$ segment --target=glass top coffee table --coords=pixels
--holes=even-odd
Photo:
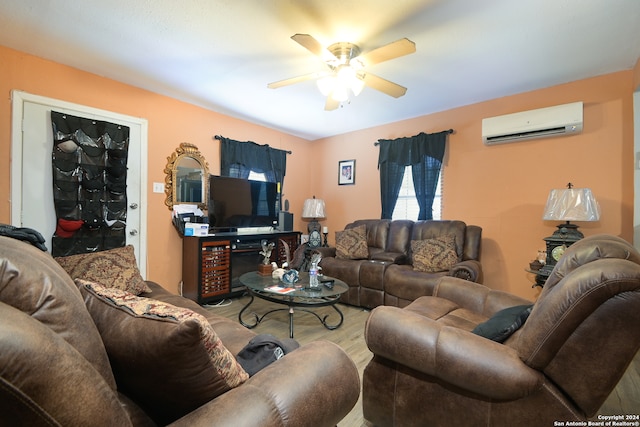
[[[244,326],[250,329],[255,327],[268,315],[274,312],[289,310],[289,326],[290,338],[293,338],[293,320],[294,308],[307,312],[315,316],[328,330],[333,330],[341,326],[343,322],[343,314],[336,305],[341,295],[348,290],[348,285],[341,280],[326,276],[321,276],[321,280],[334,280],[332,289],[321,284],[318,289],[310,289],[309,284],[309,274],[305,272],[299,272],[299,281],[296,286],[285,284],[281,281],[270,276],[263,276],[254,271],[241,275],[239,280],[246,287],[251,299],[239,313],[239,322]],[[279,308],[271,310],[260,316],[255,313],[251,313],[254,317],[253,323],[248,323],[243,320],[243,314],[254,301],[254,297],[285,306],[287,308]],[[330,306],[338,313],[340,321],[331,325],[327,322],[328,314],[322,317],[309,308]]]

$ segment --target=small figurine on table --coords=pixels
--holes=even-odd
[[[262,243],[262,250],[258,253],[263,256],[263,260],[258,266],[258,274],[263,275],[272,275],[273,269],[270,258],[272,251],[276,244],[272,242],[268,243],[264,240]]]
[[[262,243],[262,251],[260,251],[260,255],[264,256],[262,263],[262,264],[266,265],[270,265],[271,263],[270,259],[272,251],[275,246],[275,242],[266,243],[268,242],[264,241]]]

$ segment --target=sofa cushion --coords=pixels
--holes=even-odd
[[[151,291],[144,281],[138,269],[133,246],[129,245],[123,247],[97,252],[55,258],[73,279],[82,279],[96,282],[108,287],[113,287],[127,291],[136,295]]]
[[[520,305],[504,309],[497,312],[488,320],[478,325],[473,329],[473,333],[501,343],[505,341],[510,336],[522,326],[529,316],[533,307],[532,303],[531,305]]]
[[[110,358],[118,386],[144,408],[160,425],[169,423],[244,382],[249,377],[233,356],[224,346],[210,325],[203,316],[190,310],[155,300],[136,296],[125,291],[82,280],[76,280],[89,311],[101,334]]]
[[[367,259],[369,255],[367,243],[367,235],[366,226],[363,225],[336,232],[336,258],[347,259]]]
[[[14,307],[32,317],[53,331],[74,347],[83,357],[87,359],[113,389],[116,387],[108,357],[97,329],[87,311],[77,287],[61,266],[56,263],[49,253],[40,250],[28,243],[0,235],[0,301]]]
[[[430,239],[420,240],[411,240],[412,258],[412,263],[415,270],[432,273],[442,271],[447,271],[459,261],[456,251],[455,244],[455,236],[450,235]]]

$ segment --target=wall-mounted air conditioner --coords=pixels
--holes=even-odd
[[[545,137],[576,134],[581,132],[583,127],[583,102],[578,102],[566,104],[483,119],[482,124],[482,136],[485,146]]]

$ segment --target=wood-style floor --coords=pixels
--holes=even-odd
[[[298,311],[294,315],[294,338],[302,345],[320,339],[332,341],[342,347],[354,361],[358,368],[361,379],[364,368],[372,356],[366,345],[363,332],[365,322],[369,314],[368,310],[360,308],[339,304],[340,309],[344,315],[344,322],[340,328],[332,331],[325,329],[314,315]],[[604,415],[640,414],[640,351],[615,390],[611,394],[598,413]],[[289,330],[288,314],[285,310],[267,315],[260,324],[253,330],[257,333],[268,333],[280,338],[287,338]],[[249,297],[245,296],[223,301],[218,305],[210,305],[204,306],[218,314],[237,321],[239,312],[249,301]],[[372,425],[363,418],[361,400],[361,396],[359,401],[348,415],[337,425],[340,427],[371,427]],[[256,298],[243,317],[244,321],[252,321],[251,317],[246,315],[251,312],[261,315],[277,307],[276,305]],[[338,322],[338,315],[330,306],[315,310],[323,315],[328,314],[327,323]]]
[[[318,340],[327,340],[335,343],[342,347],[355,363],[358,368],[361,380],[364,368],[372,356],[366,345],[363,332],[365,322],[369,314],[366,310],[342,304],[337,305],[344,315],[344,322],[339,328],[332,331],[325,328],[315,316],[301,311],[294,313],[294,338],[302,345]],[[263,320],[253,331],[257,333],[268,333],[280,338],[289,338],[289,319],[287,311],[281,311],[267,315]],[[247,296],[223,301],[219,306],[209,305],[204,307],[220,315],[238,321],[238,314],[251,298]],[[368,427],[372,425],[364,420],[361,403],[361,394],[359,400],[352,410],[337,426],[341,427]],[[256,298],[250,307],[243,315],[243,320],[248,323],[254,321],[250,313],[255,312],[259,316],[279,306]],[[326,322],[333,325],[339,321],[339,315],[331,307],[324,307],[313,310],[318,314],[329,315]]]

